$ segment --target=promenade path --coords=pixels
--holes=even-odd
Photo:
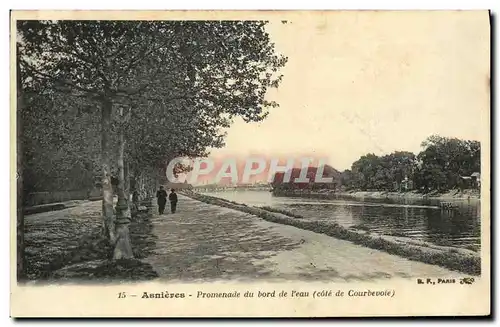
[[[451,278],[465,275],[436,266],[409,260],[380,251],[363,247],[350,242],[290,226],[268,222],[250,214],[201,202],[180,195],[176,214],[168,213],[168,205],[165,215],[159,216],[155,210],[152,218],[153,228],[152,232],[157,238],[153,253],[143,260],[152,265],[161,280],[176,281],[199,281],[224,280],[245,281],[256,280],[353,281],[368,281],[391,278],[442,277]]]

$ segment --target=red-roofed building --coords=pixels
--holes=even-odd
[[[308,167],[306,177],[310,180],[307,182],[297,182],[294,180],[299,179],[302,169],[303,168],[293,168],[287,172],[290,173],[290,178],[288,181],[284,181],[285,175],[287,173],[281,172],[275,173],[273,182],[271,184],[274,189],[282,188],[285,189],[335,189],[340,187],[341,182],[341,173],[329,165],[325,165],[323,171],[322,176],[318,176],[319,179],[324,178],[333,178],[332,183],[317,182],[315,181],[318,168],[316,167]]]

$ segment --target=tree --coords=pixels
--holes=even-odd
[[[370,189],[379,190],[399,190],[402,182],[406,178],[412,178],[415,167],[415,163],[416,157],[413,153],[405,151],[396,151],[396,152],[386,155],[380,157],[373,154],[368,154],[362,157],[352,164],[352,171],[348,171],[344,172],[345,178],[348,182],[350,187],[366,190]]]
[[[480,142],[468,140],[463,140],[456,138],[449,138],[436,135],[432,135],[422,143],[423,150],[418,155],[419,162],[418,175],[416,182],[420,188],[444,191],[458,187],[462,176],[470,177],[472,173],[480,171]]]
[[[352,164],[352,171],[347,170],[342,173],[343,184],[349,187],[364,190],[372,189],[377,190],[400,190],[403,180],[412,180],[417,188],[426,191],[434,190],[441,191],[449,190],[458,186],[461,176],[470,176],[475,172],[480,172],[480,143],[476,141],[449,138],[433,135],[422,142],[423,149],[418,155],[405,151],[399,151],[380,157],[373,154],[368,154],[362,157]]]
[[[145,92],[140,105],[147,110],[135,111],[132,115],[133,126],[129,132],[139,142],[130,146],[135,162],[151,162],[164,166],[166,161],[179,156],[195,157],[208,155],[205,149],[224,146],[222,128],[229,127],[234,116],[241,116],[246,122],[263,120],[267,115],[266,108],[275,107],[277,103],[266,101],[265,95],[269,87],[277,87],[282,77],[274,75],[286,62],[286,58],[274,54],[274,47],[264,29],[265,22],[204,22],[179,22],[175,23],[180,34],[175,40],[170,41],[173,60],[177,61],[176,70],[169,73],[178,75],[168,83],[172,84],[167,101],[157,94],[164,94],[165,90],[158,89],[158,85],[153,85]],[[151,127],[146,130],[140,128],[144,123],[136,124],[137,121],[145,122]]]
[[[30,89],[26,90],[27,85],[25,83],[24,94],[24,106],[18,112],[23,131],[18,140],[22,146],[23,158],[21,168],[25,177],[23,185],[25,195],[30,192],[91,189],[92,185],[92,178],[98,169],[100,152],[98,148],[99,138],[97,127],[99,123],[95,116],[84,111],[84,105],[81,101],[66,101],[60,94],[41,91]]]
[[[116,110],[116,105],[138,95],[151,84],[158,81],[157,77],[162,68],[169,69],[168,65],[163,61],[167,43],[160,44],[154,40],[164,41],[162,34],[171,32],[159,23],[131,22],[117,22],[113,21],[101,22],[63,21],[58,22],[48,21],[25,21],[19,23],[23,53],[23,65],[33,78],[41,80],[55,86],[58,90],[94,103],[99,109],[101,117],[101,154],[104,228],[111,241],[119,246],[129,241],[118,242],[115,235],[111,178],[111,148],[110,143],[113,115]],[[126,246],[120,253],[129,252],[124,256],[131,257],[131,252],[126,250],[131,246]],[[121,143],[118,148],[123,149]]]
[[[122,249],[114,252],[126,257],[130,253],[127,239],[120,243],[116,238],[113,216],[111,177],[112,158],[111,143],[113,135],[117,137],[119,204],[127,203],[123,190],[125,186],[124,157],[130,157],[131,171],[158,171],[155,166],[163,160],[179,153],[194,155],[203,154],[208,145],[222,146],[223,135],[219,129],[230,124],[233,117],[240,116],[247,122],[265,119],[268,107],[277,107],[276,103],[265,100],[266,89],[278,86],[282,76],[275,74],[286,64],[286,58],[275,54],[274,47],[264,27],[266,22],[204,21],[170,21],[154,22],[132,21],[25,21],[19,23],[22,51],[22,65],[32,78],[52,86],[54,90],[79,98],[95,106],[100,114],[102,183],[103,189],[103,213],[106,235]],[[151,118],[160,115],[166,123],[171,117],[182,117],[189,126],[178,134],[162,133],[151,127]],[[131,113],[123,116],[123,109]],[[119,233],[127,238],[128,233]],[[153,176],[146,176],[150,182]]]
[[[351,170],[347,169],[341,173],[341,184],[344,188],[349,189],[351,189],[353,186],[353,175]]]
[[[415,163],[416,157],[413,153],[405,151],[398,151],[382,157],[383,166],[385,167],[386,177],[386,183],[385,185],[387,189],[394,189],[395,186],[399,192],[401,187],[402,183],[407,177],[409,180],[413,179],[413,175],[415,167]]]
[[[380,165],[380,158],[374,154],[368,154],[363,156],[352,164],[351,170],[355,179],[355,187],[362,190],[375,189],[377,184],[381,184],[376,182],[376,177],[375,177]]]

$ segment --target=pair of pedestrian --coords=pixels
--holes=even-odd
[[[159,214],[162,215],[164,212],[167,200],[167,196],[170,202],[171,208],[171,213],[175,213],[178,199],[174,189],[172,189],[170,195],[167,195],[167,192],[165,191],[163,186],[160,186],[160,188],[156,195],[159,210]]]

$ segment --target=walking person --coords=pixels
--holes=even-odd
[[[167,192],[165,191],[163,186],[160,186],[160,188],[156,195],[157,199],[158,206],[159,210],[159,214],[162,215],[164,212],[166,204],[167,198]]]
[[[169,194],[169,199],[171,206],[171,213],[175,213],[178,199],[174,189],[172,189],[170,195]]]

